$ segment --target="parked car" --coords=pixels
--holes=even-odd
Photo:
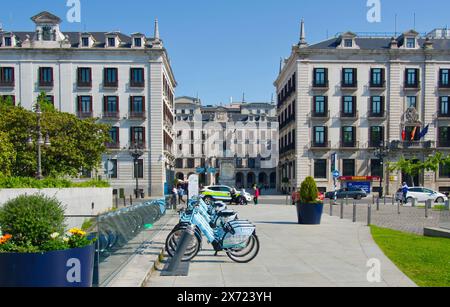
[[[200,192],[201,195],[203,195],[205,200],[221,201],[226,202],[233,203],[231,202],[237,203],[241,203],[241,197],[242,199],[242,204],[246,204],[253,199],[251,195],[244,190],[238,191],[237,189],[233,199],[232,191],[235,190],[228,186],[220,185],[215,186],[210,186],[203,188]]]
[[[427,200],[431,200],[436,203],[443,203],[448,200],[448,197],[444,194],[437,192],[427,188],[421,187],[411,187],[408,192],[406,198],[407,203],[411,203],[413,198],[416,198],[418,202],[426,202]],[[399,189],[396,194],[396,199],[397,201],[401,201],[403,200],[403,196],[402,189]]]
[[[343,189],[337,190],[337,199],[343,199],[345,198],[356,199],[358,200],[367,197],[367,193],[363,189],[353,188],[345,188]],[[330,191],[332,192],[328,192],[325,194],[325,198],[329,199],[333,199],[334,197],[334,191]]]

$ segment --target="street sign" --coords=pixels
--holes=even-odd
[[[337,153],[333,153],[331,156],[331,168],[332,172],[336,171],[337,169],[336,162],[337,164]]]
[[[333,178],[337,179],[338,178],[340,177],[340,172],[336,170],[332,172]]]

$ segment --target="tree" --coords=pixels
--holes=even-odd
[[[10,176],[11,174],[12,166],[15,160],[16,154],[13,144],[10,142],[7,134],[1,131],[0,132],[0,176]]]
[[[43,113],[41,119],[42,131],[50,136],[51,144],[49,148],[42,147],[42,168],[44,176],[78,176],[81,170],[92,171],[100,165],[102,155],[106,150],[105,143],[109,141],[109,126],[96,123],[94,119],[80,120],[74,115],[57,111],[46,101],[45,94],[40,94],[39,99],[42,104]],[[15,107],[0,103],[0,131],[7,135],[14,148],[16,154],[11,169],[11,175],[22,177],[34,177],[37,165],[36,150],[27,147],[27,140],[31,135],[33,140],[37,139],[36,127],[37,119],[35,113],[20,107]]]
[[[420,161],[416,158],[409,160],[407,160],[403,157],[397,162],[389,164],[389,171],[400,171],[409,176],[409,177],[414,184],[413,177],[417,176],[426,171],[438,172],[441,165],[450,165],[450,156],[444,157],[442,153],[438,152],[433,155],[430,155],[424,162]]]

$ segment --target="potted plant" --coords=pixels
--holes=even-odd
[[[65,233],[64,216],[64,208],[58,200],[40,195],[27,196],[25,195],[9,201],[0,209],[0,287],[91,287],[93,279],[94,259],[95,248],[93,239],[89,238],[85,232],[75,228]]]
[[[296,205],[297,209],[298,221],[299,224],[310,225],[317,225],[321,223],[321,219],[323,211],[323,201],[318,199],[318,190],[315,182],[312,177],[307,177],[302,183],[300,188],[299,199]]]

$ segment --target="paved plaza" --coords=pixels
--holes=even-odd
[[[324,214],[322,226],[306,226],[298,225],[296,221],[296,210],[294,206],[274,205],[263,204],[259,206],[232,207],[240,212],[240,218],[252,220],[257,226],[257,233],[261,242],[261,248],[260,253],[254,261],[248,264],[239,264],[232,262],[223,252],[216,257],[210,245],[204,242],[204,250],[190,263],[188,276],[179,277],[161,276],[161,270],[155,271],[147,283],[147,287],[249,287],[268,286],[272,287],[289,286],[366,286],[370,287],[385,286],[397,287],[402,286],[415,286],[381,251],[374,242],[370,234],[370,229],[362,223],[354,223]],[[367,274],[370,268],[367,266],[368,260],[376,258],[381,262],[381,283],[372,283],[367,280]],[[173,219],[173,226],[177,221]]]

